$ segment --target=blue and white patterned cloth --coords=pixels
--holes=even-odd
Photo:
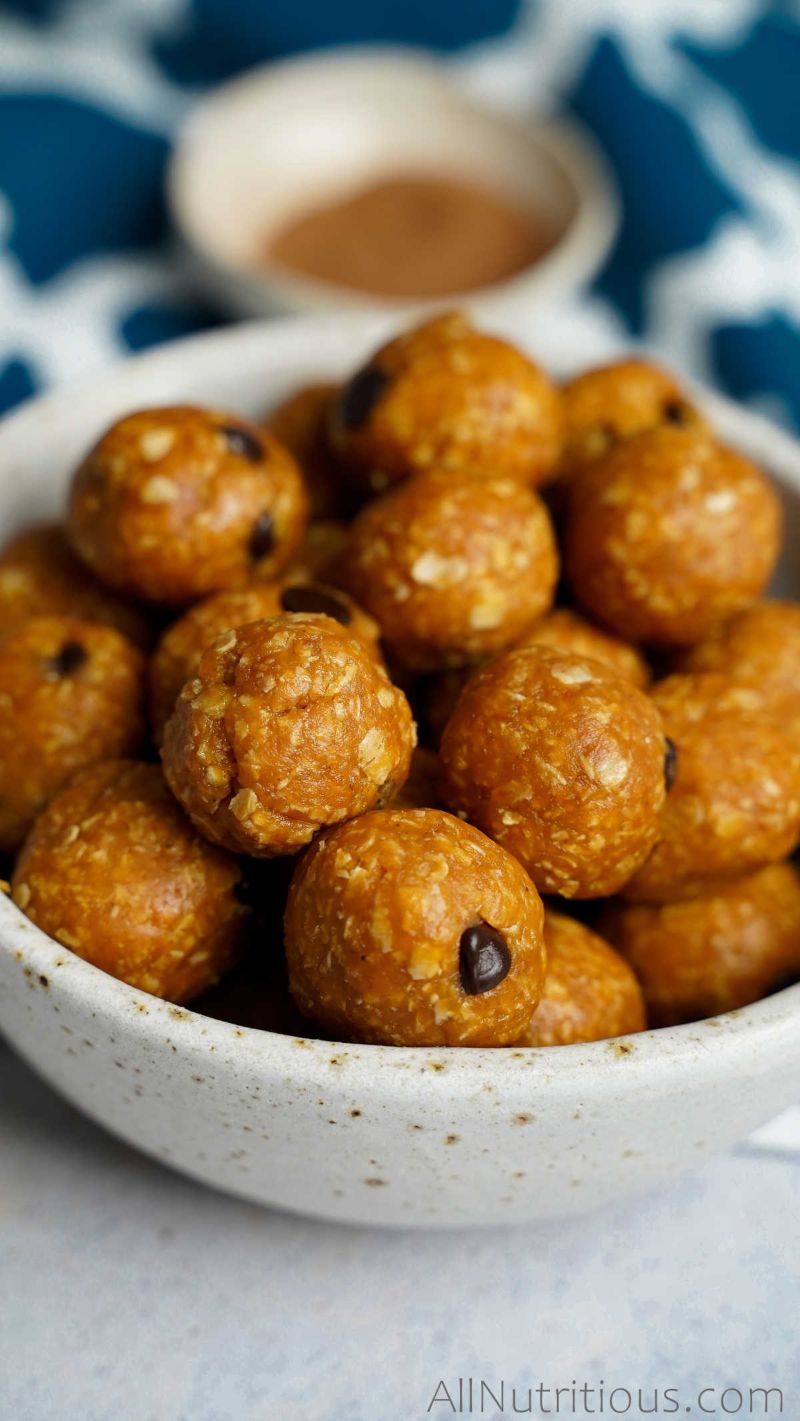
[[[610,334],[641,337],[683,368],[800,427],[800,0],[436,0],[305,0],[0,0],[0,409],[9,408],[37,389],[99,369],[114,355],[215,324],[217,318],[187,289],[169,257],[162,192],[163,169],[176,128],[205,88],[249,65],[320,44],[396,39],[448,52],[447,63],[468,82],[508,102],[511,95],[541,112],[570,111],[591,129],[616,170],[625,206],[619,237],[586,307]]]

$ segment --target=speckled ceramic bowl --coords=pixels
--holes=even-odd
[[[545,1050],[423,1050],[336,1045],[234,1027],[148,997],[95,970],[37,930],[5,897],[0,900],[0,1027],[22,1056],[73,1103],[136,1147],[210,1184],[264,1203],[349,1222],[420,1226],[492,1224],[567,1215],[656,1183],[729,1146],[793,1101],[800,1064],[800,986],[741,1011],[696,1025],[587,1046]],[[306,379],[338,377],[386,334],[386,321],[359,317],[247,326],[184,342],[127,364],[85,387],[32,404],[0,428],[0,524],[4,532],[60,507],[71,466],[108,421],[137,406],[191,399],[256,413]],[[795,546],[800,497],[800,448],[786,436],[722,401],[705,402],[725,435],[772,470],[786,492],[789,548]],[[562,372],[586,361],[580,344],[565,325],[536,353]],[[797,568],[787,567],[783,587],[798,594]]]

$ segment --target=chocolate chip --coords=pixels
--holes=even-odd
[[[258,517],[253,525],[249,542],[249,552],[251,560],[255,562],[259,561],[274,551],[276,543],[273,518],[271,514],[265,511]]]
[[[378,367],[368,365],[356,373],[344,387],[339,397],[338,408],[343,425],[349,429],[356,429],[365,423],[389,383],[389,376]]]
[[[502,982],[509,972],[511,964],[511,955],[504,936],[495,929],[482,922],[466,929],[460,937],[459,964],[461,980],[464,991],[470,995],[477,995],[491,990]]]
[[[313,584],[307,585],[300,584],[286,588],[281,595],[280,601],[284,611],[295,613],[318,613],[327,615],[345,626],[349,625],[352,619],[351,609],[346,600],[333,589]]]
[[[689,412],[687,405],[683,401],[673,400],[667,403],[663,409],[663,418],[667,423],[678,426],[683,426],[687,424]]]
[[[67,677],[79,669],[88,659],[88,653],[83,645],[75,641],[64,645],[50,663],[54,675],[59,678]]]
[[[676,745],[669,737],[665,737],[664,775],[665,785],[668,793],[674,785],[677,773],[678,763],[678,751]]]
[[[230,452],[239,457],[243,457],[253,463],[260,463],[264,458],[264,447],[262,442],[252,430],[236,425],[221,426],[220,430],[226,441]]]

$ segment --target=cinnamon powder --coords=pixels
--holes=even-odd
[[[311,209],[286,225],[266,244],[265,261],[311,278],[381,296],[404,298],[447,296],[484,287],[506,279],[539,259],[551,243],[533,214],[505,196],[478,185],[444,177],[407,174],[376,181],[345,197]]]

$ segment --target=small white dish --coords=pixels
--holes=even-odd
[[[337,1220],[395,1226],[460,1226],[519,1222],[573,1214],[660,1183],[736,1142],[796,1099],[800,1054],[800,986],[711,1021],[584,1046],[541,1050],[432,1050],[332,1044],[227,1025],[150,997],[103,974],[46,936],[0,894],[0,1028],[22,1056],[76,1106],[142,1151],[208,1184],[259,1202]],[[362,316],[252,324],[182,341],[129,362],[84,386],[35,401],[0,426],[0,525],[5,531],[61,510],[71,467],[109,421],[138,406],[184,401],[207,402],[254,415],[305,381],[340,378],[384,339],[394,322]],[[795,533],[800,505],[800,445],[759,418],[712,396],[700,398],[723,435],[771,470],[784,492],[790,522],[782,584],[787,594],[800,595]],[[582,336],[562,322],[559,336],[532,352],[561,375],[585,363]]]
[[[443,303],[380,298],[262,264],[268,240],[289,218],[392,172],[456,176],[505,193],[537,216],[553,243],[542,258],[507,281],[468,294],[469,302],[491,320],[501,317],[503,310],[526,311],[573,296],[594,275],[607,251],[617,225],[617,202],[609,174],[589,138],[570,124],[513,118],[464,95],[433,61],[404,50],[359,48],[309,56],[255,69],[218,89],[193,112],[172,158],[166,187],[173,220],[197,279],[224,309],[247,316],[367,309],[420,310]],[[465,296],[448,296],[448,304],[463,304]]]

